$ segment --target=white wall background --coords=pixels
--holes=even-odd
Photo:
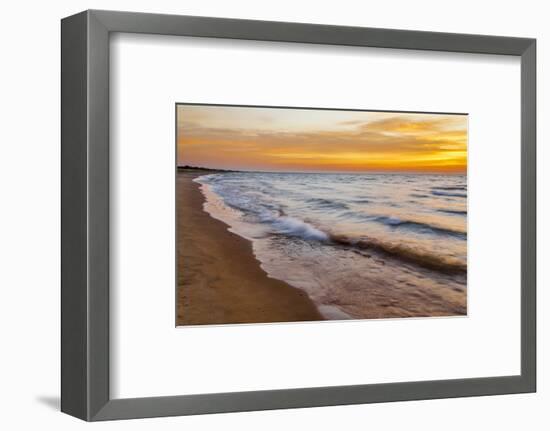
[[[539,180],[539,392],[535,394],[291,410],[115,422],[88,425],[104,429],[128,429],[257,430],[302,429],[331,430],[345,426],[350,429],[464,430],[468,429],[545,430],[550,427],[550,357],[548,335],[550,319],[545,313],[550,297],[543,289],[550,275],[544,264],[548,259],[549,231],[541,221],[549,216],[549,195],[543,195],[550,180],[543,167],[549,163],[549,151],[541,144],[547,140],[550,128],[544,121],[550,114],[550,88],[544,78],[550,70],[550,30],[545,2],[530,0],[512,2],[464,0],[460,3],[422,0],[320,2],[316,1],[189,0],[185,2],[162,0],[106,0],[42,2],[24,0],[3,5],[1,30],[0,105],[2,121],[0,125],[0,284],[2,296],[0,303],[1,335],[0,373],[0,425],[7,429],[79,429],[86,424],[59,412],[59,224],[59,146],[60,18],[90,8],[335,24],[408,29],[534,37],[538,38]]]

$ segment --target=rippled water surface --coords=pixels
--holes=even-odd
[[[252,241],[255,254],[268,274],[306,291],[327,318],[364,318],[466,314],[467,236],[467,176],[457,175],[344,174],[226,172],[202,176],[196,179],[206,197],[205,209],[213,216],[227,223],[232,231]]]

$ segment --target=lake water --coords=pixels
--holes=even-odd
[[[466,314],[467,248],[467,178],[463,175],[341,174],[235,172],[226,172],[200,176],[196,179],[206,197],[205,211],[229,225],[231,231],[252,241],[254,253],[267,273],[305,291],[327,319],[461,315]]]

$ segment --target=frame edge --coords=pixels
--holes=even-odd
[[[536,174],[537,170],[536,159],[537,146],[536,137],[536,39],[531,39],[529,46],[521,53],[521,218],[521,332],[521,374],[525,388],[530,392],[536,392],[537,382],[537,369],[536,323],[537,307],[536,302],[537,290],[536,234],[537,226],[537,206],[536,201],[537,185]]]
[[[346,46],[442,51],[510,55],[521,55],[531,43],[531,39],[525,38],[471,34],[377,28],[290,22],[180,15],[156,14],[103,10],[90,10],[108,28],[118,32],[140,33],[264,41],[319,44]]]
[[[109,69],[108,31],[89,10],[66,18],[61,21],[62,80],[61,91],[62,108],[61,113],[61,193],[62,197],[61,224],[61,411],[89,422],[109,401],[109,179],[108,171],[109,159],[109,110],[103,104],[109,97],[108,81]]]
[[[62,313],[62,385],[61,408],[63,412],[88,421],[306,407],[536,392],[536,271],[536,159],[536,39],[317,25],[306,24],[90,10],[62,19],[62,211],[62,286],[61,291]],[[312,388],[129,399],[109,399],[109,226],[109,178],[104,166],[109,166],[109,55],[108,36],[112,31],[237,39],[462,52],[521,56],[522,166],[522,208],[521,375],[468,379]]]
[[[88,419],[87,332],[88,304],[87,299],[87,239],[86,235],[87,187],[87,138],[86,134],[87,126],[87,13],[83,12],[61,20],[61,311],[61,411],[84,420]]]

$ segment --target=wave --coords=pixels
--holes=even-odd
[[[462,231],[445,228],[427,223],[409,220],[403,220],[396,217],[380,216],[373,219],[373,220],[384,224],[388,226],[394,227],[398,227],[411,228],[417,230],[428,230],[436,234],[448,235],[457,237],[462,238],[466,238],[466,233]]]
[[[337,245],[364,250],[370,250],[381,253],[406,262],[412,263],[425,268],[449,274],[463,274],[467,272],[467,265],[463,262],[457,259],[434,254],[402,245],[389,243],[372,238],[367,239],[363,238],[351,238],[347,236],[327,233],[304,221],[291,217],[283,216],[273,221],[272,225],[274,226],[276,233],[292,237],[297,237],[309,241],[315,241],[329,245]]]
[[[292,193],[287,190],[296,185],[295,178],[290,178],[285,184],[279,175],[239,174],[204,175],[193,181],[211,185],[211,190],[220,200],[223,205],[237,211],[238,213],[222,214],[224,221],[247,238],[258,238],[272,235],[303,239],[313,246],[344,247],[356,253],[360,250],[367,250],[398,260],[443,273],[466,274],[466,265],[452,250],[456,247],[460,248],[461,244],[453,242],[453,246],[436,254],[432,245],[435,240],[447,244],[432,235],[445,235],[444,239],[451,242],[451,236],[462,240],[466,239],[466,232],[448,228],[441,215],[441,224],[399,218],[386,215],[373,215],[352,209],[358,203],[379,202],[384,196],[383,190],[374,192],[372,197],[364,193],[349,194],[346,201],[346,194],[337,188],[330,194],[312,197],[307,184],[300,188],[301,193]],[[427,187],[427,192],[466,196],[458,192],[459,184],[455,190]],[[379,223],[387,226],[389,231],[376,238],[362,234],[369,231],[374,234],[380,230],[371,223]],[[441,208],[432,210],[460,214],[458,210]],[[322,177],[327,185],[332,183],[333,178]],[[338,233],[358,232],[350,237]],[[418,192],[419,197],[429,197]],[[272,177],[277,180],[266,181]]]
[[[325,209],[327,208],[330,209],[342,209],[344,210],[350,208],[344,203],[330,200],[322,198],[311,198],[306,200],[306,202]]]
[[[308,240],[325,241],[329,240],[329,235],[306,222],[292,217],[282,216],[272,221],[272,225],[277,233],[287,235],[287,236],[298,237]]]
[[[462,191],[466,190],[466,187],[464,186],[438,186],[436,187],[432,187],[432,190],[447,190],[454,191],[459,190],[457,191]]]
[[[403,261],[409,262],[425,268],[430,269],[449,274],[467,274],[467,264],[457,259],[433,254],[398,244],[394,244],[382,242],[375,239],[354,239],[338,235],[333,235],[330,238],[333,243],[358,248],[364,250],[372,250],[385,254]]]
[[[457,215],[467,215],[467,211],[466,210],[462,210],[444,209],[438,209],[437,211],[450,214]]]
[[[459,197],[465,198],[468,196],[464,193],[460,193],[452,191],[447,191],[433,190],[432,188],[431,194],[437,196]]]

